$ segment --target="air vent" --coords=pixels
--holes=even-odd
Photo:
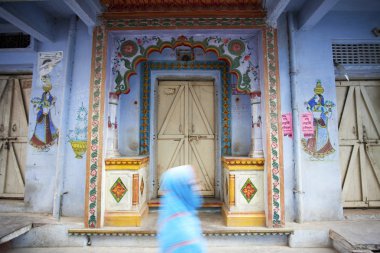
[[[335,63],[342,64],[350,64],[355,65],[353,64],[366,65],[380,65],[380,44],[366,44],[332,44],[333,55],[333,59]]]
[[[30,45],[31,41],[30,35],[28,35],[21,33],[0,33],[0,49],[19,48],[26,48]]]

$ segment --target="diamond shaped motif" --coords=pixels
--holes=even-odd
[[[126,187],[120,178],[120,176],[115,182],[113,185],[110,189],[110,191],[115,200],[119,203],[120,201],[124,196],[127,191],[128,191]]]
[[[144,189],[144,182],[143,178],[142,178],[140,186],[140,191],[141,195],[143,195]]]
[[[241,189],[241,192],[244,197],[247,201],[249,203],[252,199],[256,193],[257,191],[257,189],[250,179],[249,177]]]

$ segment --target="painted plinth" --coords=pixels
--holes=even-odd
[[[104,226],[140,226],[143,216],[148,213],[147,198],[147,170],[149,162],[149,157],[145,156],[141,156],[137,157],[110,158],[105,160],[105,168],[106,172],[105,179],[106,183],[105,188],[105,203]]]
[[[222,211],[226,226],[236,226],[240,227],[253,226],[266,226],[266,219],[264,209],[264,170],[264,158],[234,157],[222,157],[224,176],[223,175],[224,185],[224,202]]]

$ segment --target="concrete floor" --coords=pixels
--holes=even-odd
[[[158,253],[158,248],[138,248],[116,247],[89,247],[83,248],[73,247],[71,248],[27,248],[7,250],[3,253],[52,253],[50,252],[59,253],[110,253],[108,252],[117,253]],[[335,253],[334,249],[318,248],[293,248],[282,246],[259,246],[255,247],[208,247],[208,253],[231,253],[235,252],[258,253],[323,253]]]
[[[334,252],[329,241],[329,234],[332,230],[340,235],[353,245],[380,245],[380,209],[373,209],[371,210],[345,210],[345,220],[339,221],[309,222],[300,224],[296,223],[288,222],[282,231],[293,231],[289,238],[289,246],[281,244],[253,245],[247,245],[236,243],[230,248],[228,243],[222,247],[211,239],[207,239],[209,252],[228,253],[245,251],[246,252],[286,252],[325,253]],[[20,226],[18,225],[32,224],[36,227],[46,224],[79,228],[83,227],[83,218],[78,218],[64,217],[59,221],[48,215],[29,214],[25,213],[0,213],[0,235],[5,235],[7,231],[11,232],[9,225]],[[0,247],[0,252],[7,252],[11,253],[38,252],[69,252],[110,252],[114,253],[123,252],[138,252],[145,253],[158,252],[156,245],[128,248],[123,245],[115,244],[119,247],[99,245],[74,247],[70,246],[55,248],[59,245],[50,245],[49,248],[26,248],[8,249],[2,245]],[[229,232],[254,231],[273,231],[273,228],[259,227],[235,228],[225,227],[221,218],[220,213],[204,211],[200,213],[200,215],[204,232],[210,231]],[[137,228],[122,228],[132,231],[156,230],[157,212],[153,210],[146,219],[144,219],[142,226]],[[121,229],[119,228],[103,228],[106,229]],[[230,240],[226,238],[221,240]]]

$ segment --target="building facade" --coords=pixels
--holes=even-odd
[[[190,163],[195,167],[201,182],[201,195],[222,204],[222,218],[227,226],[255,226],[284,227],[287,221],[318,221],[343,219],[343,207],[379,207],[380,191],[377,153],[380,128],[378,117],[380,86],[380,41],[376,34],[380,8],[372,1],[360,8],[345,1],[324,1],[318,6],[308,3],[298,6],[290,1],[269,2],[264,9],[256,9],[262,2],[248,1],[245,6],[230,6],[220,0],[217,11],[209,6],[192,5],[197,11],[177,13],[179,6],[172,5],[164,6],[165,12],[151,11],[147,6],[104,1],[107,5],[93,26],[82,17],[56,17],[53,33],[36,33],[26,48],[0,50],[1,140],[1,211],[51,213],[55,216],[84,216],[84,227],[123,226],[138,226],[152,205],[160,200],[160,177],[165,170],[173,166]],[[14,14],[12,6],[2,5],[3,19],[12,20],[6,13]]]

